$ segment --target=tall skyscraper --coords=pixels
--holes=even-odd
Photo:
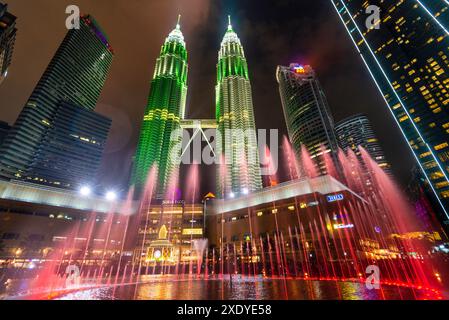
[[[216,101],[216,118],[218,125],[219,140],[216,144],[217,154],[223,156],[225,171],[217,170],[217,187],[219,196],[230,197],[247,194],[262,188],[262,182],[253,106],[252,95],[247,63],[243,47],[238,36],[234,31],[229,17],[228,29],[222,41],[218,59],[217,70]]]
[[[0,85],[7,75],[9,66],[10,66],[14,47],[17,29],[15,28],[16,17],[8,12],[7,11],[7,5],[0,3]]]
[[[157,196],[161,197],[165,196],[170,180],[179,170],[179,162],[171,156],[176,145],[179,141],[171,139],[172,132],[180,129],[180,120],[184,119],[187,90],[187,84],[188,68],[186,44],[178,21],[176,27],[166,39],[161,50],[160,55],[157,59],[148,101],[144,116],[138,145],[134,161],[131,180],[131,184],[135,186],[137,192],[141,191],[146,181],[150,168],[156,165],[158,172]]]
[[[299,156],[302,144],[306,148],[312,158],[315,158],[320,172],[325,174],[326,170],[322,158],[318,156],[325,152],[331,153],[331,156],[334,157],[338,148],[338,145],[334,130],[334,121],[324,92],[315,72],[311,66],[303,66],[293,62],[289,67],[283,66],[278,66],[277,71],[277,80],[279,84],[280,95],[290,140],[295,151]]]
[[[366,115],[358,114],[349,117],[339,122],[335,126],[335,130],[339,145],[344,151],[351,149],[355,152],[356,155],[360,156],[359,146],[363,147],[385,172],[390,173],[390,166],[385,157],[384,153],[372,128],[371,122]]]
[[[80,20],[80,29],[70,29],[31,95],[13,127],[9,132],[0,150],[0,177],[8,179],[22,179],[51,185],[77,187],[78,179],[72,182],[56,180],[51,170],[58,171],[57,167],[66,165],[63,161],[52,163],[53,159],[64,159],[79,163],[73,167],[82,167],[86,162],[85,170],[88,175],[95,176],[95,166],[90,162],[93,158],[99,163],[97,151],[85,154],[89,147],[77,149],[70,147],[71,143],[78,144],[77,138],[86,143],[97,138],[100,143],[107,133],[107,128],[104,124],[104,119],[93,112],[105,82],[113,57],[113,52],[106,36],[96,21],[90,16],[83,16]],[[61,120],[69,116],[81,118]],[[81,108],[85,110],[73,111],[73,108]],[[82,117],[86,117],[86,122],[79,121]],[[88,133],[96,131],[94,135]]]
[[[449,2],[445,0],[440,1],[430,0],[413,0],[409,1],[395,0],[376,1],[372,3],[380,8],[380,20],[373,24],[368,22],[376,22],[371,18],[372,11],[367,10],[368,2],[364,0],[331,0],[334,6],[352,40],[385,100],[387,105],[416,159],[428,180],[433,191],[442,207],[441,218],[449,225],[449,78]]]

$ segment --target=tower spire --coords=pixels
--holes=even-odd
[[[176,29],[180,29],[180,26],[181,14],[179,14],[178,17],[176,28]]]
[[[232,31],[232,30],[231,15],[228,15],[228,31]]]
[[[179,13],[178,17],[177,22],[175,29],[172,30],[166,40],[166,42],[171,41],[175,41],[181,43],[184,47],[185,45],[184,37],[181,30],[180,20],[181,22],[181,16]]]

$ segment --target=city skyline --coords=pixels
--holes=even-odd
[[[208,0],[166,0],[162,1],[80,0],[75,5],[67,0],[40,0],[30,5],[29,0],[11,0],[7,9],[14,14],[12,36],[0,56],[9,66],[0,87],[0,290],[0,300],[237,300],[258,302],[229,313],[236,315],[276,314],[270,300],[449,300],[449,165],[449,25],[449,0],[331,0],[318,2],[290,0],[272,1]],[[17,47],[11,56],[11,41],[17,34]],[[187,302],[177,315],[198,314],[187,311]],[[199,306],[209,314],[220,310]],[[10,24],[0,20],[0,31]],[[18,116],[13,106],[22,102]]]
[[[297,57],[291,57],[285,58],[285,54],[278,58],[264,57],[273,61],[272,68],[262,68],[260,61],[260,57],[254,55],[254,51],[259,47],[258,42],[254,47],[255,38],[250,36],[251,32],[250,25],[255,23],[260,17],[254,16],[245,17],[245,9],[235,10],[235,6],[231,3],[229,7],[222,3],[211,7],[206,6],[208,12],[204,15],[203,19],[188,19],[192,13],[188,9],[183,18],[186,31],[187,29],[186,37],[188,44],[188,51],[190,46],[194,52],[198,53],[198,46],[202,46],[209,45],[209,39],[214,31],[214,39],[219,38],[222,28],[226,23],[226,13],[219,13],[216,11],[237,11],[234,20],[245,39],[244,41],[249,43],[247,46],[250,75],[254,82],[253,89],[256,124],[256,128],[279,128],[282,133],[286,133],[285,125],[283,122],[282,109],[276,86],[270,89],[270,95],[267,99],[267,94],[264,88],[266,85],[260,83],[265,81],[271,86],[275,81],[275,66],[283,62],[287,64],[293,61],[298,61]],[[117,86],[117,77],[114,75],[117,69],[121,70],[124,65],[125,61],[121,59],[121,62],[114,62],[112,67],[110,79],[106,82],[105,91],[102,95],[98,108],[101,112],[106,113],[113,118],[113,132],[107,147],[105,160],[103,161],[102,172],[113,172],[101,182],[105,185],[117,185],[121,186],[126,185],[129,175],[131,158],[137,141],[138,127],[139,120],[135,120],[143,110],[142,104],[132,103],[125,103],[126,107],[119,108],[118,106],[114,106],[115,101],[121,101],[131,93],[126,90],[129,86],[125,86],[116,90],[112,94],[111,87]],[[210,68],[205,65],[199,65],[197,61],[201,56],[205,56],[206,60],[216,60],[216,53],[211,53],[207,52],[202,54],[191,54],[191,64],[193,68],[193,83],[191,91],[191,97],[188,98],[186,112],[189,118],[211,118],[210,114],[213,113],[213,99],[202,99],[200,104],[194,103],[199,101],[197,96],[203,92],[207,96],[213,97],[214,91],[210,84],[205,87],[211,88],[207,90],[200,89],[198,81],[200,79],[216,77],[213,74],[214,67]],[[350,115],[360,110],[356,107],[348,108],[350,107],[338,108],[342,103],[335,98],[336,94],[334,88],[330,87],[329,79],[334,77],[341,78],[345,76],[342,74],[336,76],[329,70],[330,66],[323,60],[323,63],[317,63],[317,67],[320,77],[324,79],[323,85],[330,98],[330,107],[335,114],[338,121],[344,115]],[[315,46],[308,46],[306,50],[292,50],[294,55],[298,55],[295,52],[309,51],[310,57],[298,60],[303,61],[316,59],[311,52],[313,52],[317,55],[326,54],[327,50],[321,52],[319,44]],[[402,181],[407,181],[408,175],[407,167],[393,166],[398,163],[398,159],[392,160],[393,168],[401,174],[396,175],[402,177]],[[365,92],[374,92],[372,101],[381,101],[370,82],[366,76]],[[169,19],[164,19],[163,23],[160,27],[166,30],[172,25],[177,13],[172,12],[173,17]],[[215,16],[219,17],[219,25],[214,24],[214,28],[210,30],[206,30],[204,26],[209,20],[213,20]],[[338,22],[328,3],[327,5],[319,6],[321,10],[328,13],[330,18]],[[81,0],[80,6],[82,11],[91,13],[95,16],[95,8],[90,8],[92,5],[83,4]],[[105,20],[98,18],[100,22],[108,32],[108,35],[114,37],[114,33],[109,32],[110,28],[108,19]],[[272,118],[268,119],[262,116],[266,112],[267,104],[270,104],[269,109],[272,110]],[[373,122],[379,123],[383,120],[392,122],[385,113],[380,122],[376,113]],[[139,81],[135,87],[140,88],[147,85],[148,81]],[[146,68],[137,67],[146,74],[151,73],[152,67]],[[21,4],[20,1],[14,1],[10,6],[10,10],[14,10],[15,2],[20,9]],[[10,122],[14,122],[14,115],[1,117]],[[360,68],[361,74],[354,75],[354,72],[347,77],[362,77],[364,70]],[[367,104],[357,103],[352,104],[362,105],[365,109],[368,104],[379,105],[368,100]],[[193,35],[204,35],[205,32],[205,37],[208,41],[200,40]],[[357,100],[349,90],[345,90],[346,94],[352,99]],[[21,23],[28,25],[28,21],[22,13]],[[214,183],[211,183],[208,187],[207,182],[204,187],[207,190],[212,190]],[[348,49],[339,49],[343,52],[353,50],[347,40]],[[148,88],[144,90],[139,90],[138,96],[142,97]],[[397,147],[386,146],[391,155],[392,149],[396,150]],[[386,139],[381,136],[380,139],[382,145],[386,143]],[[17,59],[20,61],[23,51],[19,51]],[[151,33],[149,38],[161,41]],[[270,56],[270,53],[264,50],[262,56]],[[14,108],[8,107],[6,114],[11,113]],[[60,13],[59,18],[65,18],[64,12]],[[121,56],[121,50],[116,49],[117,55]],[[271,103],[261,103],[261,100],[271,101]],[[64,31],[63,23],[60,28],[59,32]],[[10,89],[13,84],[4,83]],[[391,126],[390,130],[394,132],[396,130]],[[342,36],[345,36],[344,32],[340,29]],[[148,65],[147,59],[145,57],[145,65]],[[17,80],[13,78],[14,84],[17,84]],[[317,34],[323,34],[323,31],[318,31]],[[23,44],[20,40],[23,39],[19,37],[19,44]],[[31,82],[27,78],[22,81]],[[359,69],[358,65],[351,68]],[[14,97],[11,102],[17,99],[19,97]],[[323,76],[321,76],[322,72],[321,70],[325,70]],[[0,88],[1,93],[6,89]],[[106,103],[112,99],[113,103]],[[16,14],[21,12],[15,9]],[[115,41],[111,40],[116,48]],[[261,68],[267,71],[260,72]],[[151,49],[152,51],[159,46],[157,46]],[[136,93],[136,88],[131,91]],[[130,63],[128,58],[126,64]],[[47,48],[53,44],[48,44]],[[22,47],[19,45],[18,51]],[[120,61],[120,57],[115,60]],[[31,41],[27,38],[26,42]],[[127,78],[131,77],[128,73]],[[269,33],[270,29],[265,31]],[[403,149],[407,150],[405,145]],[[179,10],[181,14],[183,10]],[[25,27],[24,33],[27,31]],[[262,3],[263,6],[267,4]],[[120,40],[118,44],[120,47]]]

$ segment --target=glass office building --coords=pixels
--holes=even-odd
[[[51,126],[46,133],[42,141],[40,146],[36,152],[29,170],[27,174],[28,178],[31,182],[56,186],[72,189],[81,187],[85,185],[93,185],[97,179],[96,175],[100,165],[108,134],[111,124],[111,120],[91,110],[86,109],[74,104],[64,102],[59,105],[52,122]]]
[[[99,163],[97,151],[102,147],[91,154],[75,153],[69,141],[78,144],[74,135],[103,143],[108,127],[102,117],[96,116],[93,112],[105,82],[113,57],[113,51],[104,32],[96,21],[90,16],[83,16],[80,20],[80,29],[69,30],[54,56],[21,112],[17,120],[6,137],[0,151],[0,178],[26,180],[59,186],[75,187],[80,179],[86,174],[95,176],[94,166],[86,165],[84,174],[71,181],[62,181],[55,178],[60,173],[52,174],[56,166],[64,165],[64,161],[46,166],[42,164],[56,158],[78,162],[77,167],[81,167],[93,159]],[[84,117],[100,120],[89,122],[90,128],[79,129],[88,124],[78,121]],[[62,119],[71,115],[78,117],[70,120],[63,124]],[[92,131],[102,132],[97,135],[84,135]],[[56,147],[57,141],[65,141]],[[73,108],[85,109],[74,111]]]
[[[340,147],[345,151],[350,149],[354,151],[356,155],[360,156],[359,146],[363,147],[373,159],[385,172],[390,173],[390,166],[385,157],[384,153],[374,132],[370,121],[366,115],[362,114],[356,114],[336,123],[335,128],[337,139]]]
[[[449,224],[449,68],[449,2],[444,0],[412,0],[408,1],[398,0],[372,1],[356,0],[331,0],[351,39],[385,100],[388,108],[395,120],[428,181],[431,188],[441,206],[441,217],[445,224]],[[368,5],[377,5],[380,10],[380,19],[373,24],[365,23],[372,20]]]
[[[290,140],[296,153],[300,155],[302,145],[306,148],[312,158],[317,159],[317,165],[321,174],[326,174],[323,158],[319,156],[324,152],[329,153],[334,157],[338,149],[338,145],[334,130],[334,121],[324,92],[315,72],[311,66],[304,66],[293,62],[290,66],[278,66],[277,71],[277,80],[279,84],[280,95]]]

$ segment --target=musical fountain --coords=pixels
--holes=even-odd
[[[343,204],[337,201],[333,204],[339,215],[330,216],[323,206],[305,206],[298,197],[294,196],[288,226],[281,214],[281,201],[274,199],[270,204],[273,233],[259,234],[258,215],[249,205],[244,216],[248,229],[245,238],[230,242],[225,240],[221,232],[220,244],[213,246],[206,238],[191,238],[183,244],[185,248],[177,250],[178,236],[171,231],[176,222],[170,218],[159,226],[158,239],[149,241],[147,232],[150,228],[149,207],[155,199],[156,169],[151,169],[140,202],[138,214],[132,214],[134,190],[130,189],[122,206],[121,215],[109,214],[101,228],[97,227],[95,213],[89,221],[75,223],[67,233],[68,240],[55,249],[32,280],[18,281],[7,290],[6,298],[17,299],[444,299],[441,285],[435,278],[435,268],[426,248],[405,235],[419,229],[414,212],[390,177],[375,163],[364,149],[360,147],[360,156],[340,150],[335,158],[323,148],[322,158],[328,178],[321,180],[317,162],[303,149],[298,160],[287,139],[284,139],[283,149],[286,168],[291,181],[335,181],[349,188],[357,200]],[[197,198],[199,190],[199,171],[197,165],[192,165],[189,175],[187,198],[193,204]],[[125,256],[125,243],[140,233],[142,238],[132,257]],[[179,176],[172,176],[166,199],[175,200],[179,182]],[[284,187],[276,176],[271,175],[266,193]],[[365,271],[374,266],[382,270],[379,283]],[[226,215],[222,212],[217,229],[225,230]],[[320,203],[319,194],[306,194],[311,203]],[[95,239],[106,239],[104,243],[95,244]],[[88,239],[80,245],[76,240],[81,238]],[[92,264],[92,254],[99,256]],[[219,170],[227,170],[222,164]],[[115,246],[110,248],[112,238]]]

